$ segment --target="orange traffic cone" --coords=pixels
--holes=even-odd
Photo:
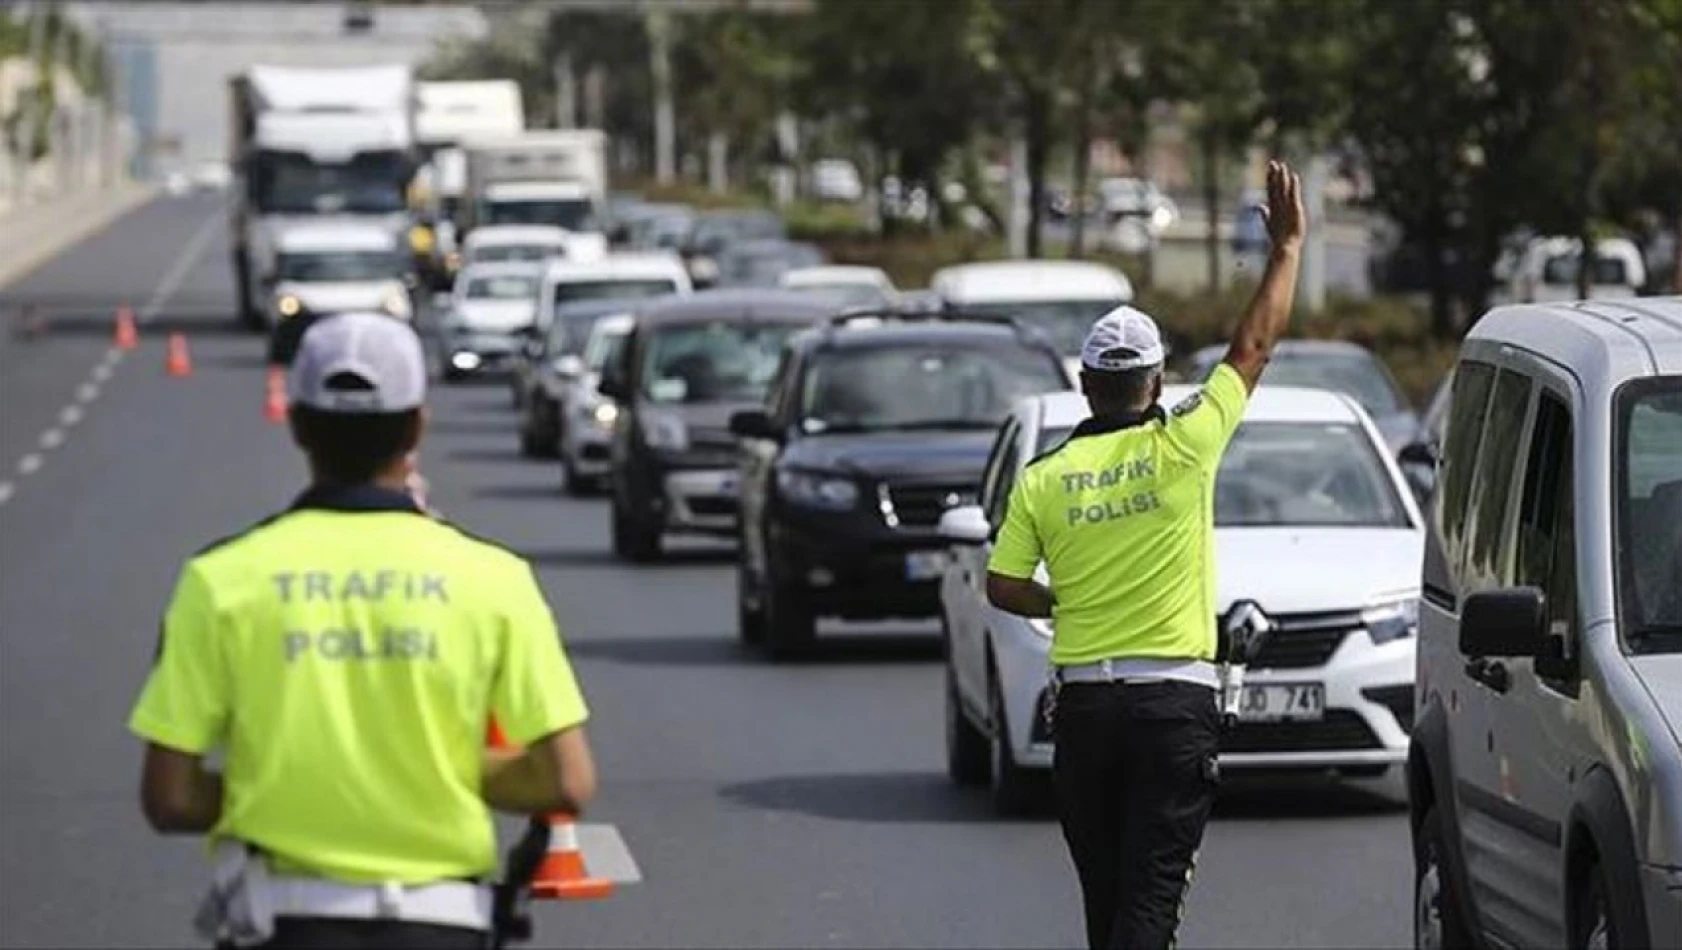
[[[185,337],[180,333],[174,333],[169,337],[166,361],[166,372],[172,377],[186,377],[192,374],[191,362]]]
[[[277,367],[272,367],[268,370],[264,414],[267,421],[278,424],[285,421],[288,414],[285,387],[285,380],[282,370]]]
[[[613,893],[614,885],[611,880],[591,877],[587,874],[573,816],[558,812],[545,816],[551,831],[548,852],[534,875],[531,887],[534,897],[542,899],[577,900],[606,898]]]
[[[138,344],[138,339],[133,311],[126,303],[118,307],[114,336],[114,345],[118,348],[124,350],[134,349]]]

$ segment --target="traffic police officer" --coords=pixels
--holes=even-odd
[[[1097,320],[1083,344],[1081,381],[1093,413],[1062,446],[1031,464],[1013,489],[988,568],[987,597],[997,608],[1026,617],[1055,618],[1050,660],[1056,669],[1054,777],[1061,825],[1081,883],[1089,947],[1152,950],[1172,946],[1183,898],[1215,793],[1219,719],[1212,497],[1220,459],[1291,311],[1305,221],[1297,176],[1279,162],[1268,167],[1267,221],[1272,247],[1265,275],[1223,358],[1199,393],[1165,413],[1159,406],[1165,350],[1151,318],[1125,305]],[[1050,577],[1049,589],[1032,579],[1042,559]]]
[[[129,723],[145,742],[142,803],[146,819],[161,833],[208,833],[217,847],[216,882],[197,923],[207,938],[243,946],[484,947],[491,927],[489,880],[497,869],[491,809],[523,814],[581,810],[594,793],[594,767],[583,727],[587,710],[533,571],[520,557],[424,513],[404,487],[423,428],[426,371],[420,342],[408,325],[380,314],[345,314],[321,319],[304,336],[289,378],[290,428],[310,465],[312,483],[286,511],[202,551],[186,562],[166,612],[155,662]],[[519,751],[484,749],[490,716]],[[204,761],[216,749],[224,756],[220,773]]]

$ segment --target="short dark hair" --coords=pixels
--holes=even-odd
[[[418,442],[420,409],[413,409],[395,412],[348,412],[326,411],[305,405],[293,405],[289,413],[295,438],[309,456],[320,478],[340,484],[368,483],[414,449]],[[365,379],[350,373],[340,373],[325,381],[328,389],[363,390],[372,388]]]
[[[1143,407],[1150,399],[1153,387],[1161,368],[1157,365],[1124,370],[1095,370],[1089,367],[1081,368],[1088,394],[1093,399],[1111,405],[1131,407]]]

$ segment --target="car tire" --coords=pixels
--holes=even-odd
[[[619,556],[634,563],[650,563],[658,560],[661,554],[661,533],[658,527],[645,524],[626,513],[616,498],[612,515],[612,536],[614,552]]]
[[[1597,861],[1582,873],[1580,893],[1575,896],[1570,947],[1574,950],[1611,950],[1624,946],[1619,924],[1614,915],[1603,868]]]
[[[1446,838],[1439,811],[1433,805],[1428,807],[1415,832],[1414,945],[1419,950],[1449,950],[1474,946],[1465,913],[1449,880],[1445,858],[1447,853]]]
[[[806,593],[791,585],[771,582],[765,585],[763,607],[765,630],[765,640],[773,657],[777,659],[788,659],[798,656],[808,650],[815,638],[816,618]]]
[[[1033,773],[1016,763],[1011,745],[1007,717],[997,674],[995,670],[989,678],[989,708],[992,731],[989,760],[991,798],[996,812],[1004,816],[1019,816],[1030,810],[1035,802],[1037,789]]]
[[[573,459],[563,451],[560,452],[564,489],[567,495],[577,498],[581,498],[594,494],[599,486],[579,472]]]
[[[757,604],[750,603],[750,596],[755,586],[744,558],[739,556],[737,564],[737,587],[736,594],[738,635],[742,643],[753,647],[764,641],[767,628],[765,605],[762,596]]]
[[[951,660],[948,656],[945,672],[945,743],[948,775],[952,782],[960,786],[970,787],[982,785],[988,781],[990,769],[990,753],[987,735],[973,724],[963,710]]]

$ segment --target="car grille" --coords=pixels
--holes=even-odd
[[[1362,717],[1351,710],[1328,710],[1323,720],[1312,722],[1267,722],[1239,723],[1222,735],[1220,748],[1224,752],[1237,753],[1339,751],[1379,748],[1381,743]]]
[[[1341,611],[1328,613],[1290,614],[1273,618],[1277,628],[1250,667],[1261,669],[1291,669],[1323,666],[1329,661],[1346,636],[1360,629],[1362,623],[1358,612]]]
[[[910,483],[885,485],[880,490],[881,511],[888,524],[893,527],[934,527],[944,512],[949,509],[975,503],[977,493],[973,483],[944,483]]]
[[[726,497],[702,496],[695,496],[684,499],[686,504],[694,515],[703,517],[722,516],[734,516],[737,512],[737,499]]]

